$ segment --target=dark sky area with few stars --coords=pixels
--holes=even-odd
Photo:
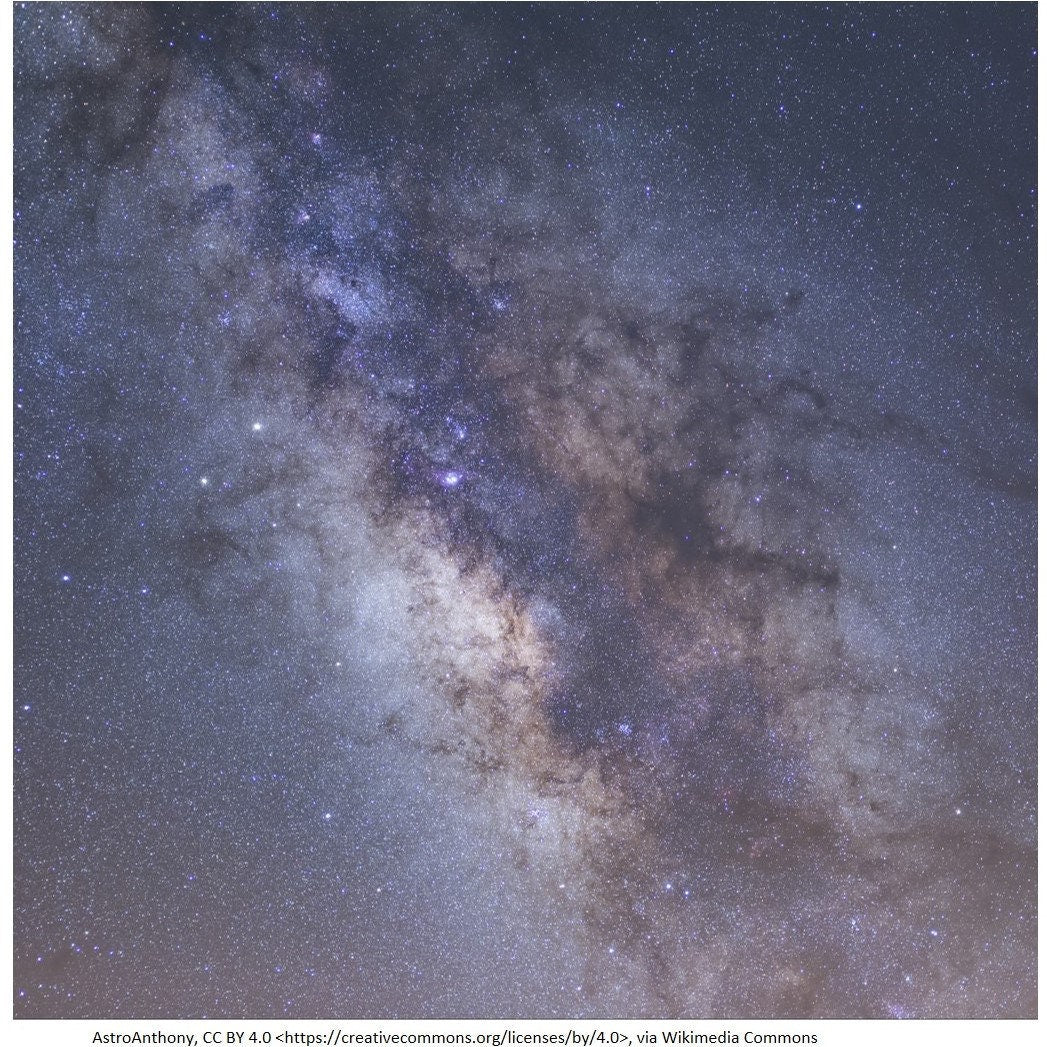
[[[15,5],[15,406],[14,1009],[17,1017],[1032,1017],[1036,1012],[1035,474],[1036,8],[1032,5]]]

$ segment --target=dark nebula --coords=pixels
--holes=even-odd
[[[1035,491],[1035,8],[1031,5],[816,6],[20,4],[15,7],[15,1014],[24,1017],[1030,1017],[1036,1014]]]

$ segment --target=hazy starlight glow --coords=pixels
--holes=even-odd
[[[1035,605],[1035,9],[1029,5],[534,5],[19,5],[15,6],[15,1014],[22,1017],[1028,1017],[1036,1014]]]

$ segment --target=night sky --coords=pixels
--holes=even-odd
[[[1036,1014],[1035,10],[1034,6],[19,5],[15,8],[15,761],[14,1012],[23,1017],[1028,1017]]]

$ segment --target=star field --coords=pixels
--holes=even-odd
[[[1035,498],[1035,8],[1031,5],[28,5],[15,5],[15,408],[14,1005],[16,1017],[1028,1017],[1036,1015]]]

